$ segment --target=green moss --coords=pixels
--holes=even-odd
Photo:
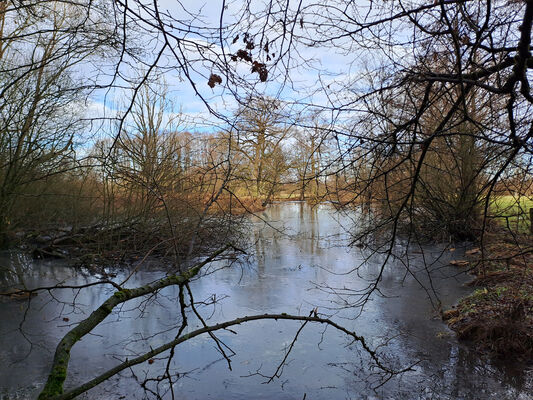
[[[46,385],[40,394],[37,400],[43,400],[50,399],[54,397],[63,393],[63,385],[67,375],[67,371],[66,366],[60,365],[55,367],[51,375],[48,380]]]
[[[117,291],[112,295],[117,298],[121,301],[126,301],[130,296],[130,290],[128,289],[122,289],[124,290]]]
[[[482,304],[488,302],[493,302],[501,299],[507,295],[509,288],[504,286],[495,286],[497,287],[476,289],[471,295],[462,300],[462,307],[467,308],[475,307],[478,304]]]

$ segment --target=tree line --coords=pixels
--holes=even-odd
[[[272,38],[269,25],[255,26],[256,13],[247,5],[242,5],[249,22],[228,26],[226,63],[208,57],[212,47],[179,36],[187,21],[171,30],[171,16],[143,4],[138,12],[119,2],[105,1],[88,4],[50,1],[21,4],[3,1],[1,13],[0,79],[2,86],[0,164],[0,234],[4,245],[23,220],[86,224],[88,214],[109,220],[112,216],[147,217],[170,201],[191,204],[182,193],[201,198],[204,205],[223,202],[243,206],[249,201],[265,204],[281,196],[299,199],[331,200],[343,205],[371,204],[389,227],[416,226],[460,238],[474,238],[495,215],[492,201],[504,195],[531,196],[531,157],[528,84],[529,2],[514,2],[505,7],[487,4],[477,10],[472,2],[448,2],[400,6],[372,4],[366,17],[352,2],[347,6],[362,23],[344,19],[334,6],[308,5],[297,11],[288,6],[285,17],[297,21],[292,31]],[[283,50],[288,36],[299,45],[348,50],[356,37],[375,46],[375,66],[356,66],[360,71],[355,82],[347,78],[316,89],[329,97],[325,104],[289,102],[251,90],[241,93],[247,86],[232,63],[252,63],[252,76],[267,66],[261,60],[271,58],[270,80],[281,67],[273,49]],[[222,120],[220,127],[203,134],[188,134],[179,128],[180,115],[170,110],[170,96],[158,77],[165,71],[161,59],[180,55],[164,53],[169,45],[160,40],[161,52],[143,51],[141,43],[151,35],[144,30],[154,24],[147,15],[155,15],[160,24],[155,32],[186,47],[191,45],[217,71],[207,75],[209,88],[225,87],[235,95],[237,105],[231,114],[211,111]],[[116,115],[90,115],[83,110],[92,105],[91,96],[101,89],[121,89],[128,94]],[[399,49],[392,33],[376,32],[388,11],[399,32],[411,23],[416,29]],[[183,49],[182,79],[191,80],[195,89],[202,72],[185,68],[196,64],[189,50]],[[295,61],[306,62],[306,58],[286,48]],[[387,52],[393,50],[406,56],[388,59]],[[270,8],[272,17],[284,8],[279,4]],[[321,29],[329,21],[337,23],[330,31]],[[523,21],[511,18],[523,10]],[[95,129],[108,138],[91,136]],[[404,52],[410,48],[416,49],[411,57]],[[131,74],[140,66],[142,73]]]

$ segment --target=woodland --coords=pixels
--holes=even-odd
[[[61,282],[45,286],[28,286],[25,277],[7,265],[0,265],[0,308],[10,304],[29,308],[35,299],[63,291],[83,291],[102,286],[112,291],[107,299],[74,323],[58,340],[38,399],[72,399],[126,370],[164,356],[166,365],[149,391],[146,379],[141,386],[149,398],[179,398],[172,388],[178,378],[172,367],[173,357],[179,358],[179,345],[201,335],[209,338],[231,368],[231,353],[217,334],[254,321],[297,321],[299,327],[271,379],[280,376],[303,328],[314,323],[340,333],[365,353],[384,381],[411,370],[412,365],[390,366],[368,339],[345,327],[335,314],[314,306],[300,313],[270,312],[210,323],[189,283],[205,279],[204,272],[211,264],[235,269],[240,259],[254,256],[250,244],[250,219],[279,202],[306,202],[314,207],[327,203],[339,213],[360,215],[355,225],[346,229],[351,246],[380,257],[380,272],[363,288],[350,293],[348,303],[358,314],[379,291],[388,262],[397,261],[407,277],[411,250],[442,243],[453,267],[472,274],[471,294],[447,309],[433,293],[435,311],[457,335],[484,356],[530,363],[533,356],[533,116],[532,0],[291,1],[287,0],[213,2],[116,0],[0,1],[0,242],[6,255],[21,251],[34,259],[61,263],[88,270],[98,278],[79,286]],[[77,386],[68,385],[70,352],[76,344],[127,304],[152,300],[166,287],[176,287],[180,318],[168,341],[155,347],[150,344],[136,357],[118,360],[116,366]],[[161,276],[145,285],[133,287],[127,281],[150,264]],[[127,279],[118,279],[114,269],[127,268]],[[467,252],[451,254],[464,243]]]

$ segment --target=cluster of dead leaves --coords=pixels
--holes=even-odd
[[[239,49],[233,54],[230,57],[233,62],[242,61],[247,62],[251,64],[251,73],[257,73],[261,82],[265,82],[268,78],[269,72],[265,63],[253,58],[252,52],[256,47],[253,37],[246,32],[243,36],[243,41],[244,47]],[[209,78],[208,83],[209,87],[213,88],[218,84],[222,84],[222,79],[219,74],[212,73]],[[266,42],[262,48],[266,56],[266,60],[269,61],[275,56],[275,53],[270,53],[270,44],[267,39]],[[233,44],[237,43],[240,39],[240,35],[237,35],[233,40]]]
[[[222,84],[222,79],[219,75],[212,73],[214,74],[211,74],[209,79],[208,82],[208,86],[211,86],[209,87],[214,88],[216,84]]]

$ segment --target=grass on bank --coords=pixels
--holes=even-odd
[[[530,208],[533,208],[533,198],[525,196],[520,196],[506,195],[504,196],[499,196],[494,198],[489,205],[490,213],[497,220],[499,224],[514,232],[526,234],[530,232],[532,220],[531,222]]]

